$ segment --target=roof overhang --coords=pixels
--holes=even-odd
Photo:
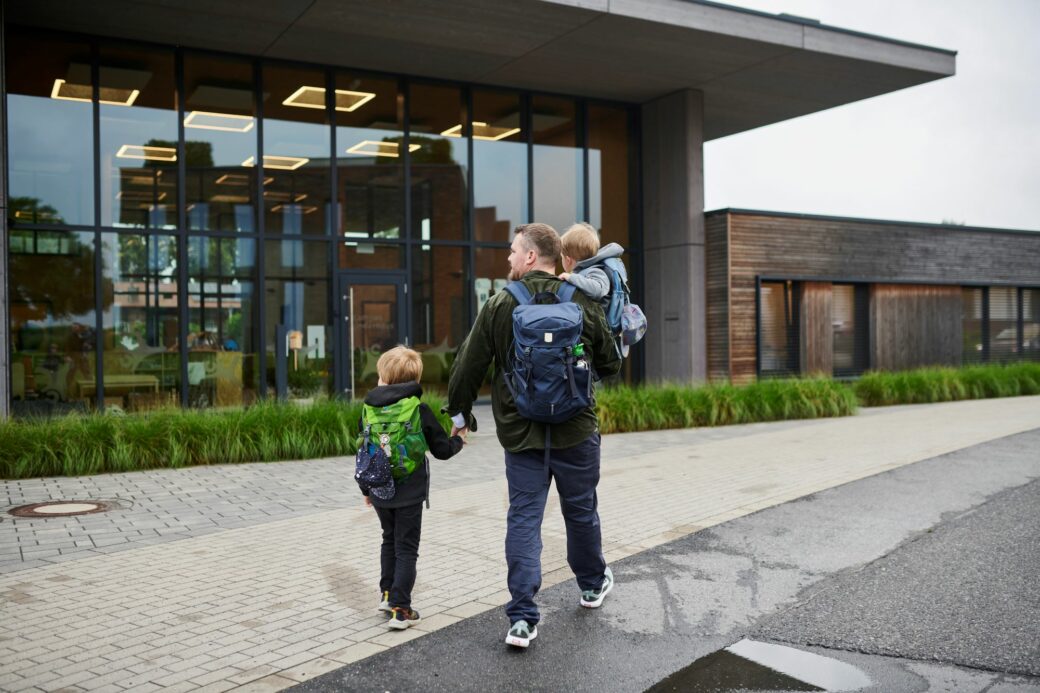
[[[679,90],[696,89],[705,93],[705,139],[718,138],[955,74],[955,52],[829,27],[810,20],[756,12],[698,0],[397,0],[390,2],[363,0],[143,0],[36,0],[8,4],[6,22],[18,24],[364,69],[641,103]]]

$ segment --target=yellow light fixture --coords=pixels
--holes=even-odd
[[[270,211],[276,213],[284,210],[288,207],[289,212],[297,211],[302,214],[309,214],[318,210],[318,206],[304,206],[292,204],[286,205],[278,204],[271,207]]]
[[[248,196],[224,194],[216,194],[209,198],[209,202],[223,203],[244,204],[250,202],[250,198]]]
[[[152,161],[173,162],[177,160],[176,152],[175,148],[140,145],[123,144],[117,152],[115,156],[119,158],[151,160]]]
[[[67,83],[64,79],[56,79],[51,91],[51,98],[74,101],[86,102],[91,103],[94,95],[92,85]],[[127,106],[132,106],[141,92],[137,89],[128,89],[105,87],[99,87],[99,103],[108,105]]]
[[[219,185],[238,186],[249,186],[249,176],[245,174],[231,173],[226,173],[215,180],[215,184]],[[265,177],[263,185],[266,185],[274,181],[274,177]]]
[[[364,156],[379,156],[393,158],[399,158],[400,143],[393,142],[364,140],[347,149],[346,153]],[[413,152],[421,148],[420,144],[409,144],[408,152]]]
[[[248,132],[253,128],[255,119],[251,116],[202,111],[192,111],[184,118],[184,127],[189,128],[194,128],[243,133]]]
[[[154,196],[150,193],[142,191],[121,191],[116,193],[116,199],[127,201],[138,201],[142,202],[161,201],[165,199],[168,193],[161,192]]]
[[[304,157],[298,157],[274,155],[264,155],[263,160],[263,164],[264,168],[284,170],[295,170],[309,162],[311,159]],[[255,157],[251,156],[240,165],[247,167],[251,167],[255,166]]]
[[[486,122],[476,121],[472,121],[473,134],[473,138],[482,140],[497,141],[513,135],[520,132],[521,128],[510,128],[494,126],[490,126]],[[462,125],[460,124],[439,133],[443,136],[454,137],[462,137]]]
[[[301,86],[298,90],[284,100],[282,105],[316,109],[324,109],[326,91],[323,87]],[[374,93],[335,89],[335,110],[345,112],[352,112],[375,97]]]
[[[281,202],[300,202],[309,196],[305,193],[297,193],[295,194],[283,191],[265,190],[263,194],[264,198],[272,201]]]

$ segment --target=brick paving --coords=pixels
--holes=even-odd
[[[434,464],[432,506],[425,519],[415,603],[425,621],[412,631],[390,632],[376,611],[379,529],[374,513],[364,508],[350,478],[347,459],[243,465],[3,483],[8,507],[59,498],[118,500],[125,507],[97,515],[33,520],[2,515],[0,530],[0,690],[279,690],[506,602],[502,550],[506,497],[501,451],[487,425],[457,459]],[[606,556],[613,561],[732,518],[833,486],[1000,437],[1040,427],[1040,397],[868,410],[854,418],[617,435],[605,437],[600,502]],[[556,501],[551,494],[543,532],[544,586],[571,579],[565,558],[565,536]]]

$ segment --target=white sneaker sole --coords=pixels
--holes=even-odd
[[[612,578],[607,588],[600,594],[599,598],[593,601],[587,601],[582,597],[580,601],[581,606],[587,608],[598,608],[603,602],[606,596],[612,591],[614,584],[614,580]]]
[[[378,611],[388,613],[392,613],[392,608],[387,604],[382,604],[376,608]]]
[[[523,648],[527,648],[532,640],[537,638],[537,630],[536,628],[530,632],[529,638],[523,638],[509,634],[508,634],[504,642],[508,645]]]
[[[388,628],[396,630],[404,630],[421,622],[421,618],[413,620],[405,621],[399,621],[392,619],[388,622]]]

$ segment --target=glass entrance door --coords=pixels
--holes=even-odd
[[[338,273],[336,295],[338,311],[337,347],[336,354],[337,391],[345,398],[360,399],[377,384],[376,362],[383,352],[399,344],[410,344],[405,317],[405,273]]]

